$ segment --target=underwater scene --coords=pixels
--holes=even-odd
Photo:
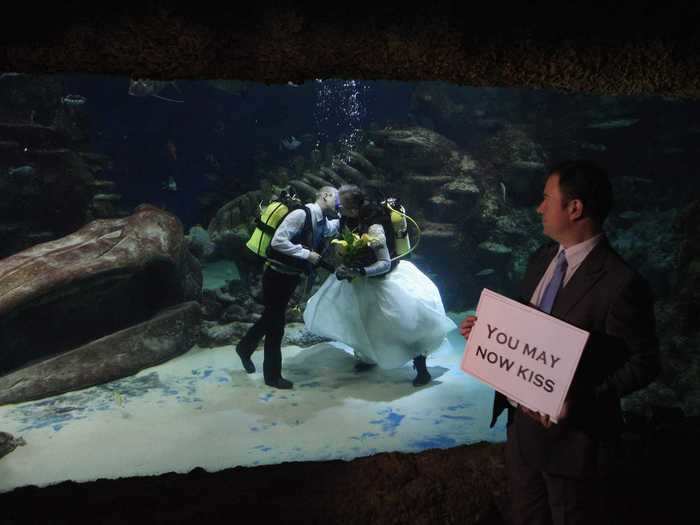
[[[442,83],[319,79],[277,86],[236,80],[154,80],[79,74],[34,75],[0,72],[0,493],[22,486],[177,472],[302,461],[345,460],[391,451],[411,452],[505,439],[505,415],[490,427],[494,389],[460,369],[466,343],[457,326],[475,310],[484,288],[516,299],[530,256],[547,241],[538,209],[549,167],[567,159],[589,159],[609,171],[615,203],[604,227],[611,246],[652,285],[663,371],[651,385],[622,399],[625,413],[638,414],[662,405],[700,416],[700,191],[694,160],[700,152],[700,103],[665,97],[616,97],[509,88],[477,88]],[[362,228],[365,210],[382,217],[383,227]]]

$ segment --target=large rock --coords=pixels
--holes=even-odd
[[[484,140],[479,149],[481,157],[487,159],[494,167],[494,182],[498,182],[504,196],[504,200],[510,205],[514,204],[518,206],[535,206],[539,202],[549,159],[544,147],[535,140],[536,131],[532,126],[520,125],[508,125],[503,129]]]
[[[389,129],[367,132],[384,152],[384,164],[391,164],[387,168],[397,173],[414,172],[428,174],[438,174],[453,158],[453,154],[457,148],[456,144],[439,134],[427,129],[419,127],[402,129]]]
[[[164,362],[189,350],[198,340],[201,317],[201,308],[197,302],[188,302],[173,307],[142,323],[106,336],[88,344],[42,362],[24,368],[0,378],[0,405],[34,400],[100,384],[135,374],[141,370]]]
[[[260,203],[266,204],[268,197],[262,191],[256,190],[242,195],[229,202],[219,209],[207,228],[210,239],[216,246],[215,257],[226,258],[237,258],[254,229],[254,220],[258,216]]]
[[[6,374],[34,362],[40,362],[152,318],[163,309],[186,301],[197,300],[201,297],[202,277],[200,265],[186,248],[182,225],[176,217],[150,205],[140,205],[132,216],[121,219],[93,221],[75,233],[61,239],[38,245],[0,261],[0,374]]]

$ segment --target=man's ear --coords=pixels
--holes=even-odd
[[[583,218],[584,207],[583,202],[579,199],[573,199],[569,201],[568,205],[570,218],[573,220],[578,220]]]

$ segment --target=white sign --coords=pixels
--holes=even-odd
[[[588,332],[571,325],[536,309],[505,297],[488,289],[483,289],[476,311],[477,320],[466,343],[461,369],[491,386],[514,401],[530,409],[548,415],[555,422],[561,410],[581,355],[589,336]]]

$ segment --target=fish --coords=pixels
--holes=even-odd
[[[512,165],[517,168],[524,169],[539,170],[546,168],[543,162],[536,161],[516,160]]]
[[[627,127],[631,126],[637,123],[640,119],[617,119],[608,121],[600,122],[588,125],[587,128],[594,129],[611,129]]]
[[[176,147],[173,142],[169,140],[166,145],[166,149],[170,158],[174,161],[177,161],[177,154]]]
[[[61,103],[68,106],[79,106],[83,105],[87,102],[86,98],[80,95],[74,95],[70,94],[61,98]]]
[[[580,143],[580,148],[584,149],[603,152],[607,150],[606,146],[602,144],[595,144],[587,143],[583,142],[585,143]]]
[[[145,79],[130,79],[129,82],[128,94],[132,96],[143,97],[152,96],[167,101],[181,103],[185,101],[172,99],[159,95],[160,92],[170,85],[179,90],[175,83],[177,81],[160,81]]]
[[[619,217],[626,220],[637,220],[641,218],[642,217],[641,213],[632,210],[628,210],[623,212],[619,214]]]
[[[484,269],[475,274],[476,277],[482,277],[494,274],[495,272],[495,270],[491,268],[487,268],[485,269]]]
[[[9,175],[14,176],[14,175],[29,176],[33,175],[35,171],[33,167],[29,165],[24,165],[19,167],[13,168],[8,171]]]
[[[213,153],[207,153],[209,154],[205,155],[205,160],[210,167],[214,170],[216,171],[220,170],[220,164],[218,161],[215,157]]]
[[[167,183],[163,183],[162,188],[162,189],[170,191],[177,191],[177,186],[176,182],[172,176],[171,175],[168,179]]]
[[[282,139],[280,142],[280,151],[282,147],[283,147],[289,151],[293,151],[297,149],[302,143],[293,136],[288,139]]]
[[[23,75],[22,73],[12,72],[6,72],[8,73],[4,73],[0,74],[0,79],[14,77]]]

